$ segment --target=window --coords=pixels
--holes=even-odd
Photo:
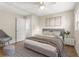
[[[51,17],[46,19],[46,26],[52,27],[61,26],[61,16],[56,16],[58,17]]]
[[[52,27],[53,26],[54,28],[55,24],[56,17],[52,17],[50,20],[50,26]]]
[[[50,26],[50,19],[48,18],[47,17],[45,25],[48,27]]]
[[[59,15],[57,18],[56,16],[55,22],[55,26],[61,26],[61,17]]]
[[[79,10],[78,10],[75,15],[75,30],[78,31],[79,31]]]

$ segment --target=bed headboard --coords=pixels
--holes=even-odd
[[[60,32],[60,36],[62,36],[64,40],[64,34],[65,30],[63,29],[62,29],[56,28],[58,29],[52,28],[44,28],[43,27],[42,32],[46,32],[46,31],[51,33],[55,31],[56,31]]]

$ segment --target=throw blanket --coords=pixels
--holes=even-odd
[[[62,39],[57,36],[53,36],[43,35],[34,35],[26,38],[29,39],[43,43],[49,44],[57,48],[58,56],[61,57],[62,56],[63,58],[64,52],[64,45]]]

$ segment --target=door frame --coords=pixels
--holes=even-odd
[[[15,43],[17,43],[17,17],[15,17]]]

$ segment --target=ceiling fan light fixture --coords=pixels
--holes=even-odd
[[[43,5],[41,5],[40,8],[42,10],[46,7]]]

